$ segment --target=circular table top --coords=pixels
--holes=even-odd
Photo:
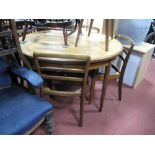
[[[123,48],[121,43],[117,40],[115,39],[111,40],[110,38],[109,43],[109,51],[105,51],[105,36],[100,34],[94,34],[92,33],[90,37],[87,37],[87,35],[81,35],[79,40],[78,47],[75,47],[76,33],[75,34],[68,37],[68,42],[70,46],[66,48],[64,47],[64,43],[62,31],[58,31],[48,30],[49,31],[45,31],[35,32],[27,35],[25,41],[21,43],[21,47],[23,52],[26,56],[33,57],[33,52],[46,53],[50,53],[65,54],[84,55],[89,55],[91,59],[91,63],[95,62],[99,62],[113,58],[119,55]]]

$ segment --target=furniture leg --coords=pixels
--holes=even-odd
[[[118,83],[118,93],[119,99],[121,102],[122,96],[122,88],[123,80],[119,80]]]
[[[103,84],[101,97],[100,104],[99,112],[103,112],[102,111],[103,106],[106,93],[106,92],[108,81],[109,71],[110,73],[111,62],[109,62],[107,66],[105,68],[105,74],[103,80]]]
[[[81,96],[80,107],[80,114],[79,118],[80,116],[79,122],[79,126],[82,127],[83,125],[83,117],[84,103],[84,95]]]
[[[79,26],[79,30],[78,31],[76,40],[75,45],[76,48],[78,43],[78,42],[81,31],[84,19],[81,19]]]
[[[64,27],[63,29],[63,33],[65,46],[69,46],[67,44],[67,27]]]
[[[53,134],[53,127],[54,123],[53,114],[53,110],[52,112],[46,115],[45,118],[45,122],[48,133],[48,134],[52,135],[50,134]]]
[[[105,34],[106,38],[105,43],[105,51],[108,51],[109,49],[109,19],[106,19],[105,22]]]
[[[91,19],[89,29],[88,36],[90,36],[92,27],[93,25],[94,19]]]
[[[26,24],[24,27],[23,32],[22,41],[24,41],[26,36],[27,32],[28,25]]]
[[[115,20],[113,19],[111,19],[111,39],[114,39],[115,27]]]
[[[90,91],[89,104],[91,104],[93,99],[94,90],[96,81],[96,77],[93,77],[92,79]]]

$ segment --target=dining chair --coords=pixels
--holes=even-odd
[[[68,47],[68,36],[69,36],[74,33],[77,29],[79,24],[80,24],[80,20],[78,19],[34,19],[35,23],[36,27],[37,25],[37,29],[38,31],[47,30],[61,30],[63,31],[64,43],[65,47]]]
[[[85,97],[87,80],[88,76],[88,71],[90,63],[90,57],[88,56],[74,55],[66,55],[47,53],[34,53],[33,57],[34,57],[35,66],[37,71],[41,76],[44,80],[44,85],[41,89],[41,96],[46,95],[66,96],[79,96],[80,98],[80,109],[79,122],[79,126],[83,126],[83,121],[84,101]],[[57,83],[67,82],[68,86],[71,84],[79,84],[80,88],[81,89],[75,90],[60,90],[59,88],[55,87],[54,88],[54,83],[58,82]],[[48,81],[46,84],[47,79]],[[51,84],[52,82],[52,86],[50,85]]]
[[[75,46],[76,47],[77,47],[80,35],[81,34],[83,25],[84,19],[81,19],[79,22],[79,27],[76,39]],[[96,29],[99,34],[100,29],[99,31],[99,28],[93,27],[94,19],[92,19],[91,18],[89,27],[88,32],[88,37],[89,37],[91,33],[91,29],[94,28]]]
[[[118,92],[119,100],[121,100],[122,96],[122,89],[123,79],[126,67],[131,54],[132,50],[134,46],[134,41],[133,43],[132,39],[127,36],[118,34],[116,34],[116,38],[120,40],[120,41],[124,41],[122,42],[127,45],[124,45],[123,50],[119,55],[118,57],[118,61],[120,65],[119,66],[113,63],[112,62],[110,74],[108,78],[108,81],[113,80],[118,80]],[[96,81],[103,81],[104,77],[104,73],[102,73],[102,72],[98,70],[97,73],[91,75],[92,79],[90,91],[89,104],[91,104],[93,99],[93,97],[95,86]],[[101,97],[102,99],[102,95],[101,93]],[[112,74],[111,72],[112,70]]]
[[[115,25],[115,20],[113,19],[105,19],[103,23],[104,24],[104,28],[105,29],[101,28],[103,29],[102,32],[103,34],[103,30],[106,30],[105,31],[105,51],[108,51],[109,49],[109,38],[110,36],[112,40],[114,37],[115,27],[116,23]],[[83,25],[84,19],[81,19],[80,22],[78,31],[75,43],[75,47],[77,47],[80,35],[82,31],[82,27]],[[90,22],[88,33],[88,37],[89,37],[91,33],[91,28],[92,30],[93,26],[94,19],[91,19]]]

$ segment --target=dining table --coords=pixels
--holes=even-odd
[[[121,42],[116,39],[109,39],[109,49],[107,52],[105,49],[105,36],[101,34],[91,34],[90,38],[87,35],[83,34],[79,41],[79,44],[76,48],[74,44],[76,39],[76,34],[74,35],[69,36],[68,41],[70,45],[67,48],[63,46],[63,40],[61,32],[57,31],[48,30],[46,31],[41,31],[28,34],[26,40],[24,41],[20,40],[20,43],[23,54],[29,59],[33,58],[33,52],[46,53],[69,54],[76,55],[85,55],[90,56],[91,62],[90,66],[90,70],[99,68],[105,64],[105,62],[110,61],[114,59],[121,53],[123,48]]]
[[[86,36],[88,34],[83,31],[80,37],[77,48],[76,46],[75,48],[75,42],[77,34],[76,33],[68,37],[69,46],[67,48],[63,46],[63,42],[62,34],[58,31],[51,30],[48,30],[44,31],[40,31],[28,34],[25,41],[20,40],[21,48],[23,53],[28,59],[31,63],[33,66],[33,54],[34,52],[45,53],[55,53],[65,55],[63,54],[80,55],[85,55],[90,56],[90,65],[89,70],[93,70],[98,69],[101,67],[105,66],[105,74],[103,83],[104,83],[102,90],[104,98],[105,96],[106,90],[108,82],[108,78],[112,61],[122,52],[123,48],[123,47],[119,40],[115,39],[116,38],[109,39],[109,49],[110,50],[106,51],[105,46],[105,35],[102,34],[92,33],[90,37]]]

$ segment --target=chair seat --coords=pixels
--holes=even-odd
[[[0,92],[0,134],[22,134],[26,133],[31,130],[36,126],[37,126],[38,122],[42,120],[46,114],[48,114],[52,109],[52,105],[48,102],[40,97],[29,93],[25,90],[21,88],[18,86],[12,86],[11,88],[1,91]]]

